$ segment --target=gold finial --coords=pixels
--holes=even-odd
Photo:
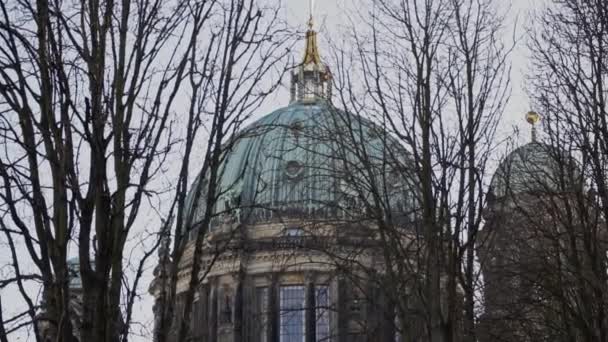
[[[320,65],[321,61],[317,41],[317,34],[315,30],[314,32],[313,26],[314,24],[312,10],[312,1],[311,4],[311,12],[310,17],[308,23],[309,28],[306,34],[306,44],[305,55],[302,63],[305,65],[312,64]]]
[[[301,101],[305,103],[314,103],[318,100],[322,100],[331,101],[332,89],[332,76],[328,66],[323,63],[320,56],[317,40],[317,33],[314,29],[314,0],[309,0],[310,10],[307,25],[305,48],[303,59],[292,75],[291,88],[290,87],[291,97],[291,102],[297,101]]]
[[[536,142],[537,138],[536,125],[541,120],[541,116],[537,113],[533,111],[529,111],[526,115],[526,120],[532,127],[531,132],[531,136],[532,142]]]
[[[526,121],[532,125],[536,125],[541,119],[540,115],[537,113],[533,111],[529,111],[526,115]]]

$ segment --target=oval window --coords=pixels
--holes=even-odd
[[[293,160],[288,162],[287,162],[285,166],[285,172],[287,176],[291,179],[294,179],[299,177],[302,173],[304,168],[302,164],[298,161]]]

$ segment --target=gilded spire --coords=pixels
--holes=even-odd
[[[541,121],[541,116],[537,113],[533,111],[529,111],[526,115],[526,121],[532,126],[531,131],[531,138],[532,142],[536,142],[537,140],[537,135],[536,124]]]
[[[331,89],[332,78],[330,70],[321,60],[317,40],[317,33],[314,29],[314,17],[313,13],[314,5],[312,0],[310,2],[310,16],[307,23],[308,29],[306,33],[306,45],[303,58],[302,63],[297,66],[292,74],[291,89],[291,102],[314,103],[320,100],[331,101],[332,90]]]
[[[309,28],[306,34],[306,42],[305,55],[302,63],[305,65],[311,64],[315,64],[317,65],[321,63],[321,60],[318,47],[317,40],[317,32],[313,30],[314,24],[312,13],[307,24]]]

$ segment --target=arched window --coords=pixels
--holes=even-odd
[[[296,226],[292,227],[289,227],[284,230],[283,233],[284,236],[287,237],[291,238],[296,237],[300,237],[304,235],[305,233],[304,229],[300,227]]]
[[[280,342],[302,342],[306,341],[307,312],[306,287],[301,285],[280,286],[280,311],[279,322]],[[313,315],[308,318],[314,321],[315,329],[314,341],[321,342],[328,342],[330,339],[330,309],[329,286],[325,285],[316,285],[314,288],[314,310],[308,310]]]
[[[281,286],[280,291],[280,317],[279,322],[280,342],[305,342],[305,320],[306,313],[305,308],[305,287],[298,285],[296,286]]]
[[[219,324],[231,324],[233,316],[233,297],[232,290],[227,287],[221,287],[218,296],[218,302],[219,320]]]

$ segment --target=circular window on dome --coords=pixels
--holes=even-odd
[[[289,129],[292,135],[297,139],[300,137],[304,129],[304,126],[302,122],[300,121],[294,121],[289,127]]]
[[[304,167],[299,161],[291,160],[286,163],[285,168],[285,172],[288,178],[292,179],[296,179],[300,177],[303,173]]]

